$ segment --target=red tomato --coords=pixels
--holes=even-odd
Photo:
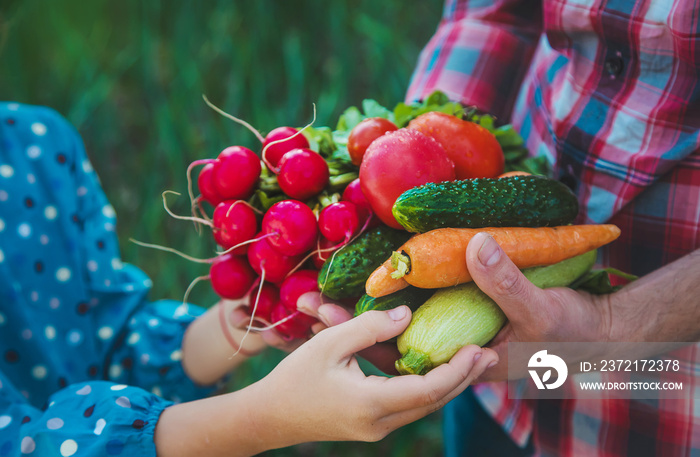
[[[456,179],[485,178],[493,178],[503,173],[505,160],[503,152],[497,140],[493,134],[478,124],[460,119],[455,116],[438,112],[428,112],[417,117],[409,123],[408,128],[417,130],[437,140],[445,149],[448,155],[455,165]]]
[[[352,163],[359,166],[368,147],[373,141],[387,132],[397,130],[397,126],[388,119],[377,117],[373,117],[364,119],[352,129],[348,138],[348,142],[347,147]]]
[[[387,133],[377,139],[368,147],[361,165],[359,175],[361,188],[372,209],[382,222],[391,227],[399,229],[403,228],[392,215],[392,207],[399,195],[408,189],[431,182],[451,181],[455,179],[454,165],[441,145],[434,139],[416,130],[401,129],[396,131]]]

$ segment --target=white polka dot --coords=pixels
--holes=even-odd
[[[0,201],[7,201],[8,197],[8,193],[4,190],[0,190]]]
[[[97,420],[94,432],[95,435],[101,435],[101,434],[103,430],[106,425],[106,421],[101,418]]]
[[[124,286],[125,291],[131,291],[135,290],[134,285],[132,284],[128,284]]]
[[[22,223],[18,226],[17,230],[20,237],[24,238],[28,238],[31,234],[31,226],[27,223]]]
[[[4,253],[0,248],[0,262],[1,264],[4,260]]]
[[[45,327],[44,333],[47,340],[51,340],[55,339],[56,335],[56,331],[55,327],[49,325]]]
[[[131,408],[131,404],[129,399],[127,397],[123,396],[116,398],[116,404],[119,406],[126,408]]]
[[[0,219],[0,232],[4,231],[5,227],[5,223],[3,219]]]
[[[49,239],[47,235],[41,235],[40,238],[40,243],[43,245],[47,245],[49,243]]]
[[[36,291],[32,291],[30,295],[30,299],[34,302],[37,302],[39,299],[39,293]]]
[[[109,367],[109,378],[113,380],[114,380],[118,379],[122,374],[123,370],[121,366],[122,365],[114,364]]]
[[[174,350],[170,355],[170,359],[173,361],[180,361],[182,358],[182,354],[181,350]]]
[[[12,417],[8,415],[4,415],[0,416],[0,429],[2,429],[8,426],[12,421]]]
[[[153,286],[153,283],[151,279],[147,279],[143,281],[143,285],[146,287],[150,287],[149,288]]]
[[[10,103],[7,105],[7,109],[13,111],[17,111],[20,107],[21,106],[17,103]]]
[[[55,206],[47,206],[44,210],[44,215],[46,219],[51,220],[55,219],[57,216],[58,212]]]
[[[42,152],[41,148],[37,145],[30,145],[27,149],[26,151],[27,155],[30,159],[34,159],[38,158],[41,154]]]
[[[98,331],[98,335],[100,339],[105,340],[109,339],[113,336],[114,332],[112,328],[107,326],[103,326],[105,327],[101,327]]]
[[[39,380],[44,379],[47,375],[48,370],[45,366],[41,365],[36,365],[32,370],[32,375],[35,379]]]
[[[3,315],[5,314],[0,313],[0,325],[1,325],[5,324],[6,320],[5,316]]]
[[[104,224],[104,227],[105,231],[112,232],[116,229],[115,228],[114,224],[108,222]]]
[[[33,184],[36,182],[36,178],[35,175],[30,173],[30,174],[27,175],[27,181],[29,184]]]
[[[107,287],[111,286],[111,280],[107,279],[104,280],[104,285]]]
[[[126,389],[128,386],[124,384],[118,384],[110,387],[110,390],[115,391],[120,391]]]
[[[83,187],[85,186],[80,186],[76,191],[77,196],[82,197],[80,196],[85,196],[87,193],[87,188]]]
[[[90,394],[92,390],[90,385],[86,385],[77,391],[76,392],[77,395],[86,395]]]
[[[160,323],[159,319],[155,318],[151,318],[147,321],[147,325],[150,327],[157,327]]]
[[[54,297],[49,301],[49,305],[51,309],[57,309],[60,305],[60,301],[58,298]]]
[[[148,354],[143,354],[140,356],[140,360],[141,364],[146,365],[149,363],[150,359],[150,355]]]
[[[65,282],[69,280],[71,277],[71,270],[65,267],[61,267],[63,268],[59,268],[56,272],[56,279],[61,282]]]
[[[72,330],[68,332],[67,337],[67,343],[74,346],[80,344],[83,338],[82,332],[81,331],[76,329],[77,330]]]
[[[141,337],[140,333],[136,332],[132,332],[129,336],[127,340],[127,344],[132,345],[134,345],[138,343],[141,338]]]
[[[20,449],[23,454],[28,454],[32,453],[35,449],[36,448],[36,444],[33,438],[27,436],[23,438],[21,442]]]
[[[77,452],[78,444],[73,439],[68,439],[61,444],[60,448],[60,452],[63,457],[68,457],[73,455]]]
[[[114,218],[115,217],[115,213],[114,208],[110,205],[105,205],[102,209],[102,214],[106,217],[110,218]]]
[[[62,428],[64,424],[63,420],[59,418],[52,418],[47,421],[47,428],[51,430],[56,430]]]
[[[111,262],[112,268],[115,270],[119,270],[123,269],[123,264],[120,258],[113,258]]]
[[[31,125],[31,129],[34,134],[38,136],[42,136],[46,134],[47,129],[45,125],[44,124],[39,122],[36,122]]]
[[[31,339],[33,334],[31,330],[29,329],[24,329],[21,334],[22,338],[25,340],[29,340]]]
[[[151,390],[152,393],[156,395],[161,397],[163,396],[162,389],[158,386],[154,386]]]
[[[14,174],[14,170],[12,166],[5,164],[4,165],[0,165],[0,176],[4,178],[9,178],[13,176]]]
[[[91,260],[87,262],[87,267],[89,271],[93,272],[97,271],[98,267],[98,263],[94,260]]]

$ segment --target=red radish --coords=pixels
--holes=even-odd
[[[273,328],[284,338],[288,340],[296,338],[308,338],[311,334],[311,326],[318,321],[312,317],[299,311],[291,311],[280,304],[272,310],[271,317],[272,324],[288,319]]]
[[[328,183],[329,179],[329,169],[328,165],[321,155],[312,150],[305,148],[298,148],[290,151],[283,155],[279,163],[278,183],[283,192],[292,198],[300,200],[304,200],[316,195],[322,191]]]
[[[278,305],[280,300],[279,289],[275,286],[267,282],[263,284],[258,297],[258,289],[254,288],[249,295],[248,300],[248,312],[251,313],[255,310],[254,318],[258,318],[268,322],[270,322],[272,309]]]
[[[302,133],[297,134],[298,130],[292,127],[285,127],[275,128],[267,134],[262,145],[263,156],[263,160],[267,162],[273,169],[277,168],[280,160],[284,154],[294,149],[301,148],[309,148],[309,143],[306,137]]]
[[[345,201],[340,201],[329,205],[322,209],[319,214],[318,224],[319,230],[324,237],[333,242],[347,242],[358,230],[360,226],[360,222],[356,205],[353,203]]]
[[[220,297],[228,299],[239,299],[245,296],[250,289],[256,277],[255,273],[251,267],[243,257],[224,254],[217,257],[213,262],[210,268],[210,277],[212,286],[214,290]]]
[[[198,176],[197,182],[200,194],[201,194],[202,198],[213,206],[215,206],[223,200],[216,190],[212,181],[213,173],[216,161],[209,163],[202,168]]]
[[[315,244],[318,232],[318,225],[313,211],[304,203],[294,200],[284,200],[271,206],[262,218],[262,234],[271,235],[267,239],[268,243],[282,254],[289,256],[299,255],[311,250]]]
[[[316,252],[312,258],[312,262],[315,268],[320,270],[326,260],[330,258],[336,249],[331,249],[338,245],[338,243],[331,242],[324,237],[320,236],[317,242]]]
[[[225,201],[218,204],[213,213],[213,223],[214,229],[213,234],[216,242],[226,250],[241,243],[253,239],[257,231],[257,219],[254,210],[243,201]],[[231,254],[238,255],[244,255],[247,251],[247,245],[243,245],[230,252]]]
[[[416,130],[406,128],[386,133],[372,142],[365,153],[360,169],[359,177],[362,191],[369,202],[375,214],[387,225],[393,228],[402,229],[401,225],[394,218],[392,212],[393,204],[401,193],[416,186],[432,182],[451,181],[455,179],[455,166],[448,156],[443,146],[434,139]]]
[[[252,194],[254,187],[260,176],[262,168],[258,157],[254,152],[247,148],[240,146],[232,146],[223,150],[219,155],[212,174],[212,180],[216,191],[224,200],[234,200],[247,199]]]
[[[368,147],[373,141],[388,132],[397,130],[397,126],[391,121],[387,119],[379,117],[371,117],[363,120],[354,127],[351,131],[348,138],[347,147],[352,163],[359,166]]]
[[[300,296],[307,292],[318,291],[318,271],[314,270],[298,270],[287,277],[280,286],[280,304],[291,311],[297,310],[297,301]]]
[[[290,271],[295,268],[304,256],[289,256],[282,254],[271,246],[267,238],[262,238],[263,234],[259,233],[256,237],[257,241],[249,245],[247,255],[248,261],[253,270],[260,276],[264,269],[265,273],[265,280],[275,284],[282,282]]]
[[[371,218],[367,228],[372,228],[382,223],[374,214],[368,201],[362,192],[361,185],[359,178],[357,178],[349,183],[344,190],[342,194],[341,201],[346,201],[354,203],[356,206],[361,227],[365,223],[368,217]]]

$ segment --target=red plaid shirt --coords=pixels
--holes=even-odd
[[[572,183],[581,203],[580,223],[612,222],[623,230],[620,239],[602,251],[601,262],[641,276],[700,247],[700,0],[522,0],[466,1],[448,0],[438,30],[421,54],[406,100],[421,99],[438,88],[455,99],[495,114],[504,122],[511,121],[522,134],[531,153],[545,155],[553,165],[555,177]],[[520,446],[532,435],[538,455],[575,456],[597,455],[601,456],[638,455],[676,456],[700,455],[700,395],[690,401],[579,400],[553,400],[530,402],[508,399],[504,384],[477,385],[479,400]],[[678,353],[683,368],[674,380],[683,380],[700,393],[700,346],[695,344]]]

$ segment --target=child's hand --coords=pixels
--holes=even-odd
[[[262,401],[255,410],[260,413],[261,433],[275,432],[258,438],[279,447],[310,441],[345,440],[377,441],[398,428],[436,411],[461,392],[491,364],[499,359],[494,351],[472,345],[462,348],[449,363],[439,366],[424,376],[413,375],[390,378],[378,376],[365,376],[355,358],[355,353],[400,334],[410,322],[410,310],[405,306],[386,312],[371,311],[339,325],[323,330],[284,359],[267,377],[249,388],[256,391],[256,397]]]
[[[353,315],[347,309],[324,296],[318,293],[308,292],[300,297],[297,304],[298,309],[303,312],[316,318],[320,321],[317,328],[313,330],[317,333],[324,328],[332,327],[352,319]],[[398,373],[395,367],[395,361],[401,357],[395,343],[379,343],[360,351],[357,354],[372,363],[375,367],[388,374],[395,375]]]

